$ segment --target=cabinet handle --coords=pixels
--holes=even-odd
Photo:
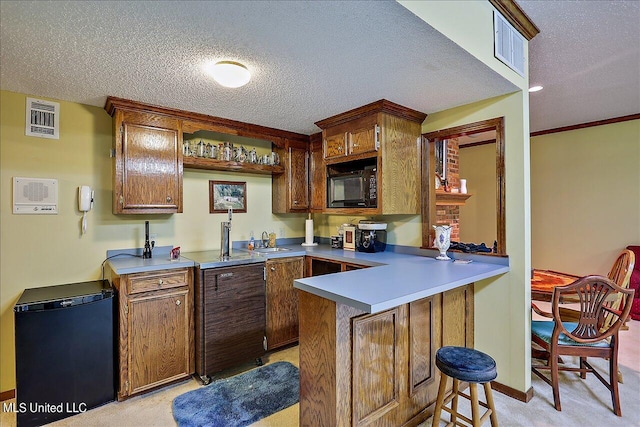
[[[338,146],[338,151],[340,152],[344,151],[343,150],[342,146]]]
[[[276,270],[275,267],[270,267],[271,272],[272,271],[275,271]]]
[[[158,280],[158,285],[160,286],[164,284],[163,280],[161,279]]]
[[[360,144],[354,143],[353,146],[353,148],[357,148],[359,145]]]
[[[297,205],[298,203],[297,199],[296,201],[295,199],[293,202],[294,205]]]
[[[176,305],[179,306],[181,305],[181,301],[180,300],[176,300]]]
[[[172,201],[172,197],[171,196],[167,196],[166,200],[167,202],[171,202]]]

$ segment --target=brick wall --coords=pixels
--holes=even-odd
[[[457,138],[452,138],[447,141],[447,155],[446,178],[449,188],[460,188],[459,167],[459,146]],[[437,224],[451,225],[451,237],[451,241],[459,241],[460,230],[459,225],[459,206],[451,205],[445,206],[438,206],[436,210],[436,216]]]

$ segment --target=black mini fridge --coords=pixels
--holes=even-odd
[[[18,427],[38,426],[62,419],[115,400],[114,307],[114,293],[108,281],[101,280],[38,288],[26,289],[14,307],[15,322],[16,376],[16,411]]]

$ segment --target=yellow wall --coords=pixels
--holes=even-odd
[[[460,207],[460,241],[467,243],[484,243],[491,248],[497,237],[496,206],[496,143],[463,148],[461,148],[459,158],[460,178],[467,179],[467,189],[471,197],[466,201],[465,205]]]
[[[285,237],[304,237],[304,215],[272,215],[271,210],[271,181],[270,176],[188,170],[184,173],[184,213],[172,215],[136,215],[116,216],[111,213],[112,176],[109,152],[112,145],[112,119],[103,109],[74,103],[60,101],[60,140],[54,140],[25,136],[26,95],[3,91],[0,95],[0,158],[1,162],[0,189],[0,302],[0,392],[15,388],[13,307],[24,288],[28,288],[99,279],[106,250],[139,247],[144,244],[144,220],[150,220],[152,233],[158,234],[157,246],[180,245],[183,251],[219,249],[220,222],[224,220],[225,214],[208,214],[208,180],[217,179],[247,182],[247,213],[234,214],[231,240],[247,240],[251,229],[258,235],[264,230],[284,231]],[[59,186],[59,213],[55,215],[12,215],[12,177],[57,178]],[[86,235],[80,235],[81,214],[77,209],[77,188],[81,185],[90,185],[95,191],[95,207],[88,215],[88,230]]]
[[[640,245],[640,120],[630,121],[539,136],[531,139],[532,261],[532,265],[537,268],[569,272],[579,275],[596,274],[607,274],[620,251],[629,245]]]
[[[506,235],[506,248],[510,264],[510,272],[497,278],[477,282],[475,286],[475,347],[493,356],[496,360],[498,368],[498,382],[523,392],[531,387],[530,368],[530,251],[529,178],[528,97],[522,91],[430,115],[423,125],[423,133],[498,117],[505,116]]]
[[[505,116],[506,159],[506,244],[510,262],[510,272],[496,279],[475,283],[475,347],[490,354],[496,359],[498,368],[498,381],[519,391],[527,391],[531,386],[530,363],[530,281],[531,249],[530,224],[529,129],[528,68],[523,78],[494,57],[493,50],[493,6],[487,1],[411,1],[401,0],[401,4],[519,88],[516,93],[429,115],[422,127],[423,132],[433,131],[496,117]],[[528,65],[528,43],[525,43],[525,57]]]

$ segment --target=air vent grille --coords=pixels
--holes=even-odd
[[[494,56],[519,74],[524,77],[525,71],[524,44],[524,38],[499,12],[494,10]]]
[[[31,98],[27,98],[26,111],[26,126],[25,135],[53,139],[59,139],[59,116],[60,104],[58,103]]]

